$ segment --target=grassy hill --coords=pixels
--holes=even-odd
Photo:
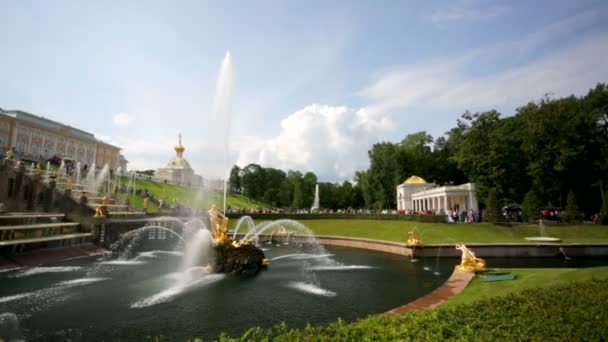
[[[204,190],[157,182],[151,180],[137,179],[135,182],[135,189],[148,190],[156,199],[162,199],[169,205],[175,200],[183,204],[193,208],[208,208],[214,204],[219,207],[223,206],[223,193],[219,191]],[[227,206],[232,208],[245,209],[264,207],[269,208],[266,204],[251,200],[245,196],[234,194],[227,194]],[[143,208],[143,198],[139,196],[130,196],[126,194],[119,194],[117,199],[122,200],[128,197],[131,204],[136,207]],[[150,203],[148,212],[157,212],[158,208],[154,205]],[[125,176],[121,180],[121,184],[131,185],[129,181]]]

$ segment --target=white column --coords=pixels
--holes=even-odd
[[[478,204],[476,196],[476,194],[473,190],[471,193],[471,209],[474,211],[478,211]]]
[[[28,137],[29,135],[28,142],[28,143],[26,147],[24,152],[27,153],[31,153],[31,146],[33,133],[33,129],[30,128],[28,131],[29,132]]]

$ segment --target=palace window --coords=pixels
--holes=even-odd
[[[8,140],[9,140],[7,135],[0,135],[0,146],[7,146],[8,144]]]
[[[9,130],[9,126],[8,122],[0,122],[0,130]]]

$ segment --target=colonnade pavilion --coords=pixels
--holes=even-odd
[[[455,210],[478,211],[478,204],[475,184],[469,183],[458,185],[438,186],[433,183],[428,183],[423,178],[416,176],[411,176],[396,187],[397,193],[397,210],[421,212],[422,211],[442,211]]]

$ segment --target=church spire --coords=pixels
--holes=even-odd
[[[183,153],[185,149],[186,148],[182,145],[181,138],[181,132],[178,136],[178,143],[174,148],[176,152],[177,156],[177,157],[182,158]]]

